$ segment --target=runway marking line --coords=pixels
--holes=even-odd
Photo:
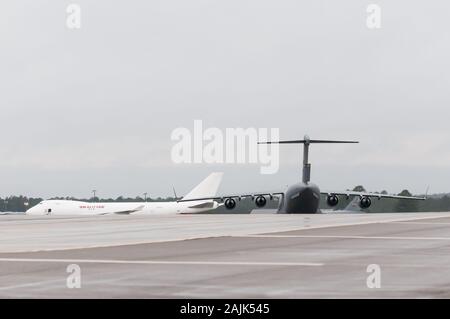
[[[59,278],[58,280],[54,280],[42,281],[30,283],[13,285],[9,286],[0,286],[0,291],[6,290],[10,290],[20,288],[28,288],[32,287],[41,286],[49,284],[60,283],[61,281]]]
[[[316,267],[323,266],[323,263],[293,262],[262,262],[228,261],[175,261],[153,260],[113,260],[103,259],[99,260],[93,259],[57,259],[35,258],[0,258],[0,262],[31,262],[29,263],[37,262],[60,263],[76,264],[89,263],[96,264],[94,263],[107,264],[125,264],[148,265],[208,265],[231,266],[305,266]]]
[[[247,238],[320,238],[343,239],[371,239],[392,240],[434,240],[449,241],[450,237],[411,237],[389,236],[364,236],[330,235],[246,235],[244,236],[234,236],[232,237]]]
[[[437,222],[421,222],[409,221],[395,221],[391,222],[384,222],[387,224],[401,224],[418,225],[432,225],[436,226],[443,225],[450,225],[450,223],[443,222],[445,223]]]

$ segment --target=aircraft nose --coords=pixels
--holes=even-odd
[[[26,210],[25,214],[28,215],[36,215],[37,213],[36,207],[33,207],[29,209],[27,210]]]

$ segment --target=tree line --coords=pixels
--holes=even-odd
[[[365,211],[374,213],[391,212],[433,212],[450,211],[450,194],[441,194],[438,196],[431,196],[424,201],[385,199],[381,200],[373,199],[371,207]],[[44,199],[22,196],[11,196],[4,198],[0,198],[0,212],[23,212],[39,203]],[[88,202],[139,202],[174,201],[177,199],[173,197],[144,198],[139,196],[135,197],[128,197],[120,196],[116,198],[87,198],[63,197],[55,197],[49,199],[68,200],[72,200]],[[251,200],[245,200],[240,203],[240,209],[249,211],[255,208]],[[344,209],[350,202],[352,198],[346,199],[345,196],[340,196],[339,204],[334,208],[339,209]],[[326,203],[326,198],[322,195],[320,206],[322,208],[329,208]],[[412,196],[408,190],[404,190],[397,195],[406,196]],[[364,187],[360,185],[353,188],[353,191],[366,191]],[[271,203],[269,202],[266,208],[276,208],[278,204],[275,202]],[[387,191],[381,191],[382,194],[387,194]],[[218,209],[221,211],[224,209]]]

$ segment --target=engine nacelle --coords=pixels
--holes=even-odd
[[[360,199],[359,206],[363,209],[369,208],[370,207],[372,202],[370,198],[366,196],[365,196]]]
[[[339,202],[339,199],[337,195],[331,194],[333,195],[328,195],[327,198],[327,204],[332,207],[336,206]]]
[[[232,198],[227,198],[224,203],[224,205],[227,209],[231,209],[230,210],[235,208],[236,206],[236,201]]]
[[[265,206],[267,202],[266,198],[265,197],[261,195],[261,196],[256,197],[255,202],[256,206],[259,208],[261,208]]]

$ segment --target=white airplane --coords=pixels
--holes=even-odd
[[[121,203],[107,202],[86,202],[70,200],[45,200],[26,211],[26,215],[94,215],[117,214],[187,214],[204,213],[213,210],[222,205],[216,201],[208,200],[197,200],[186,202],[125,202]],[[187,194],[182,198],[188,200],[200,197],[214,197],[218,189],[224,173],[212,173]]]

